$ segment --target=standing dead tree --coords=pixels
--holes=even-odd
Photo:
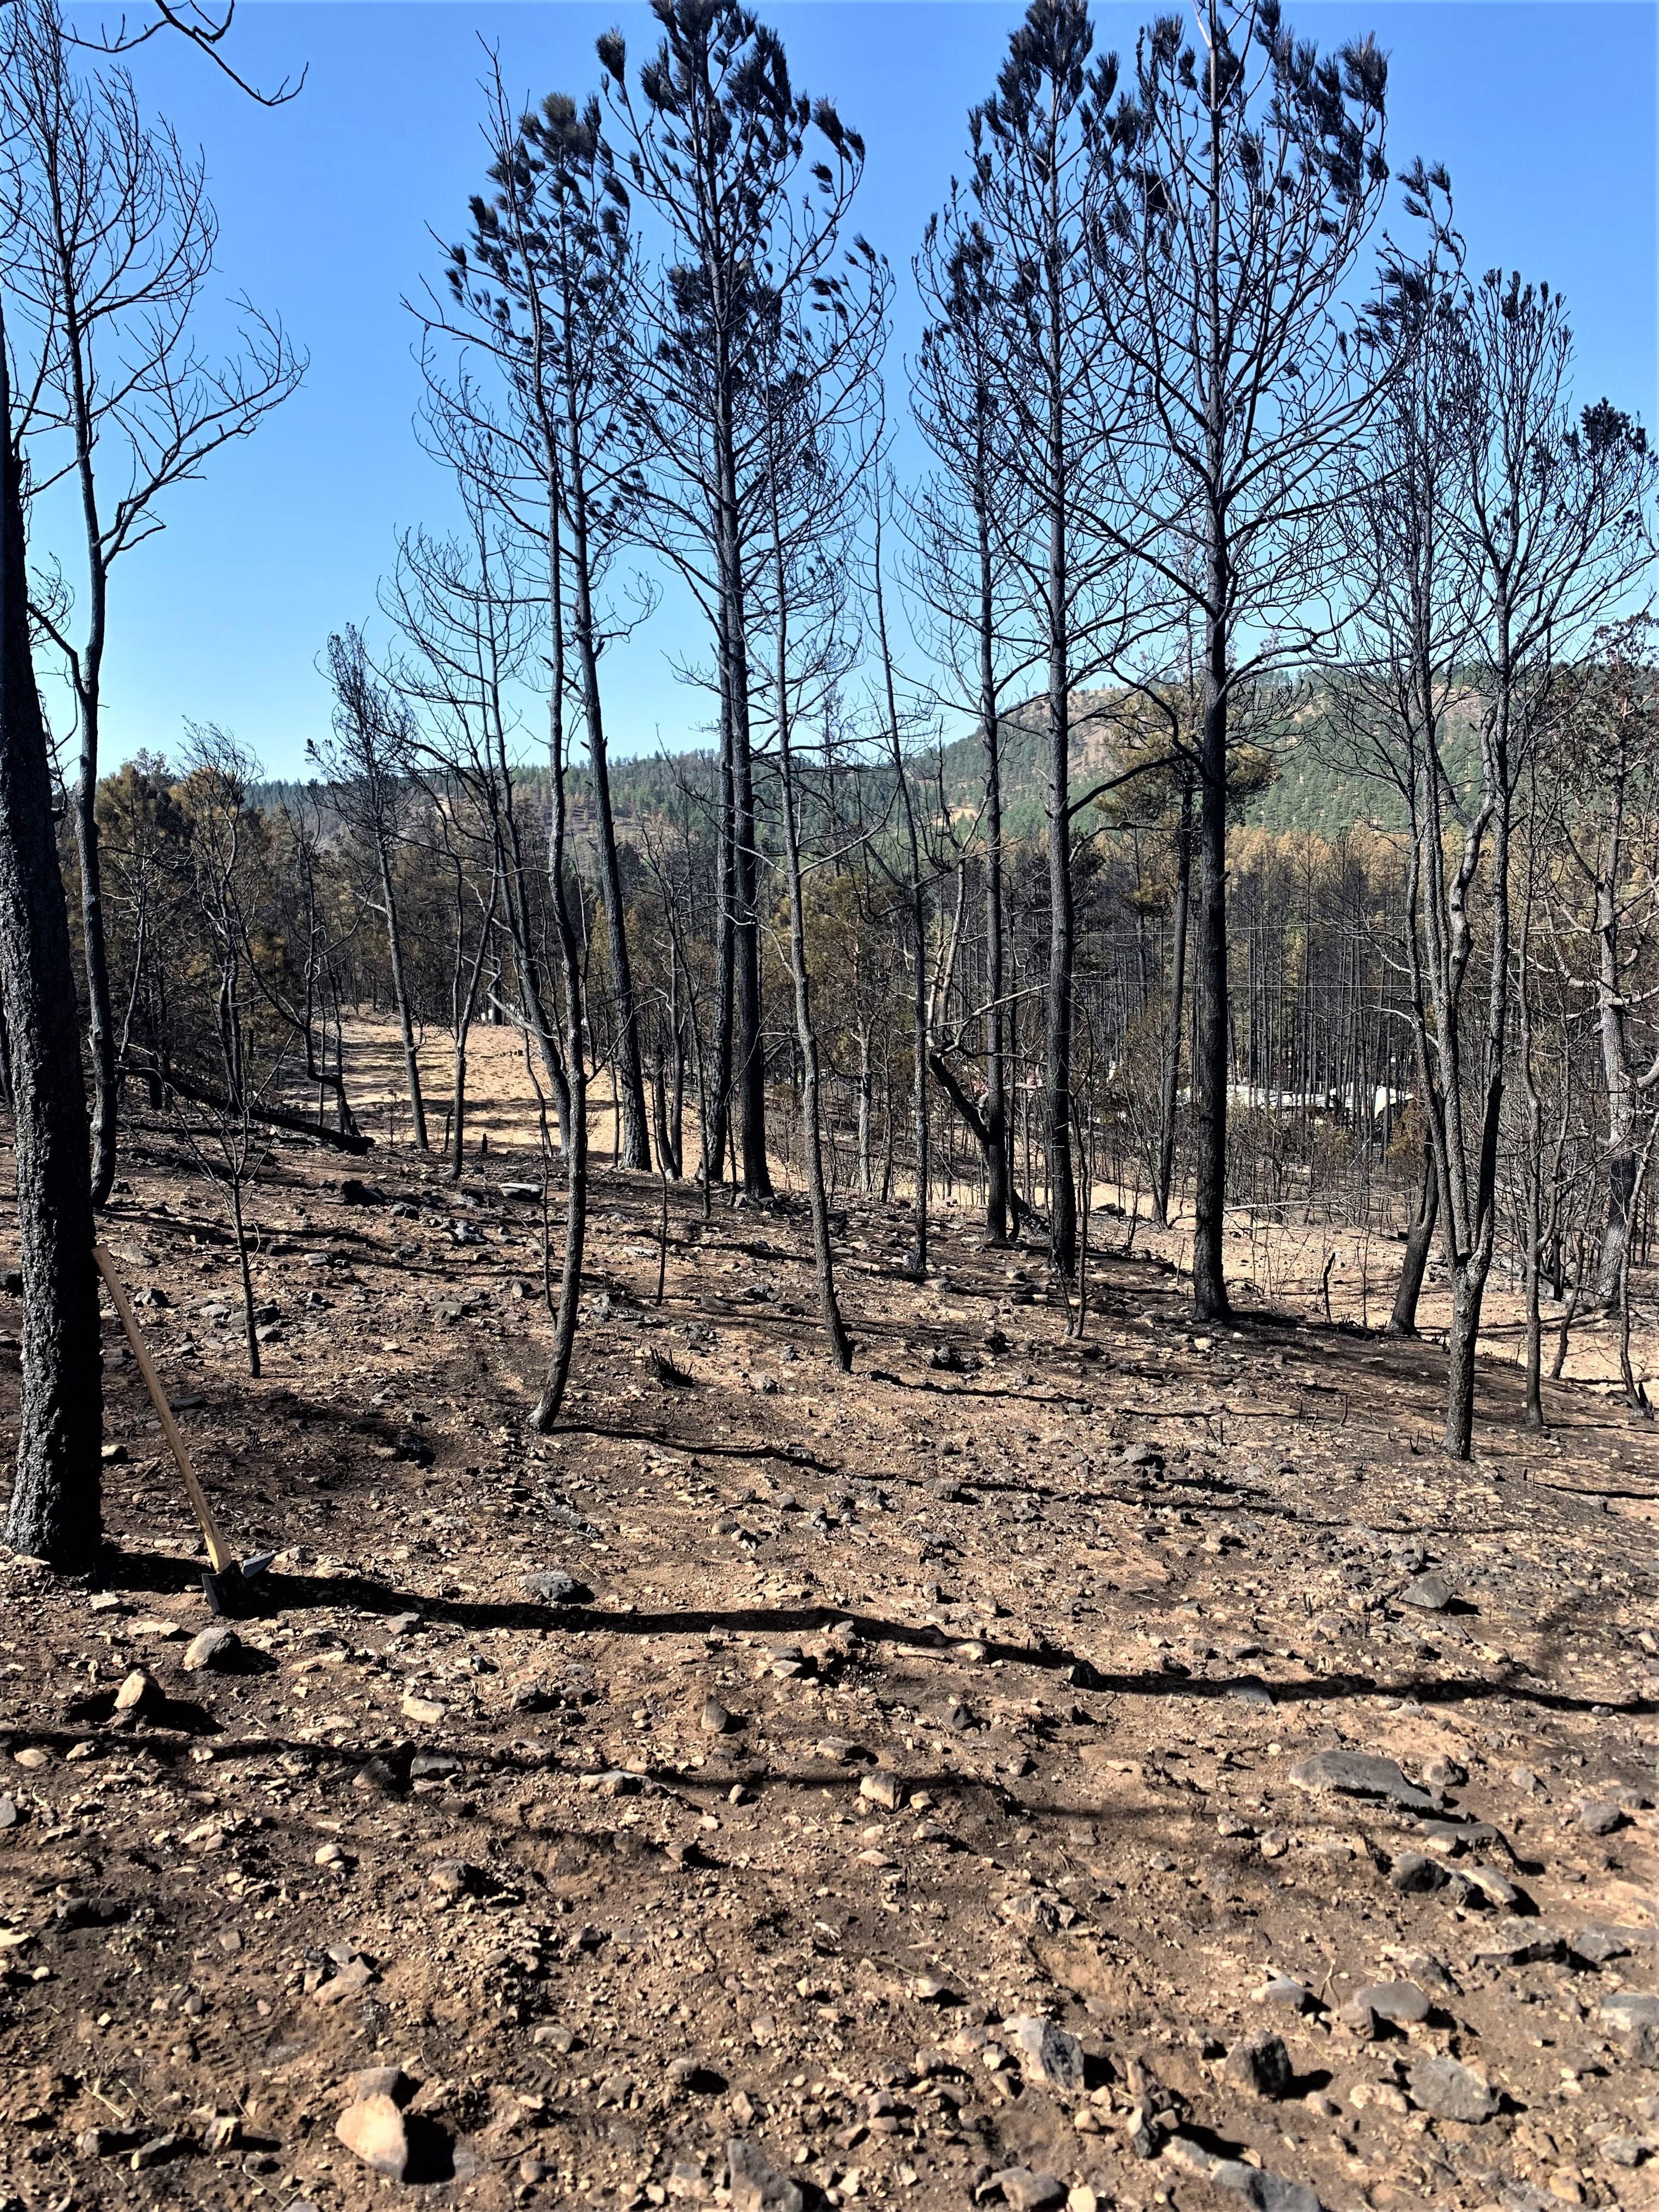
[[[213,267],[217,234],[200,156],[187,156],[167,125],[146,123],[132,82],[119,70],[86,81],[76,70],[73,39],[52,0],[31,0],[14,10],[13,40],[0,90],[20,189],[8,214],[8,283],[15,302],[12,341],[35,356],[27,399],[15,424],[30,460],[31,493],[38,501],[61,483],[72,489],[79,514],[84,589],[77,632],[58,591],[33,595],[33,619],[61,654],[78,724],[80,769],[74,805],[94,1087],[92,1168],[94,1206],[102,1206],[114,1181],[118,1105],[118,1045],[109,977],[96,805],[112,574],[119,559],[161,530],[164,495],[199,475],[216,450],[251,433],[297,386],[306,367],[278,324],[246,307],[240,353],[215,366],[200,351],[192,326]]]
[[[258,1318],[252,1287],[246,1195],[270,1158],[273,1139],[261,1109],[275,1095],[295,1035],[290,1022],[271,1019],[273,1000],[252,988],[255,927],[244,879],[249,867],[249,831],[264,837],[268,827],[250,805],[249,788],[258,766],[222,729],[205,725],[189,729],[179,792],[195,908],[211,952],[215,1002],[207,1026],[215,1042],[220,1086],[195,1085],[176,1102],[176,1120],[203,1176],[222,1195],[231,1220],[242,1292],[242,1316],[249,1374],[261,1373]]]
[[[931,218],[914,269],[927,321],[913,380],[912,410],[938,465],[934,477],[912,505],[910,590],[930,616],[938,657],[953,672],[978,721],[985,753],[984,891],[987,1010],[984,1021],[984,1104],[969,1121],[986,1166],[986,1232],[992,1245],[1006,1243],[1014,1222],[1008,1102],[1009,1014],[1005,1000],[1006,981],[1001,700],[1030,662],[1013,643],[1008,600],[1014,577],[1007,547],[1022,535],[1016,502],[1022,482],[1006,449],[1012,425],[999,404],[1004,315],[994,250],[982,226],[955,191],[943,211]]]
[[[1110,118],[1091,237],[1102,326],[1145,401],[1135,431],[1111,449],[1119,499],[1104,514],[1172,608],[1189,615],[1201,638],[1196,1008],[1194,1304],[1200,1318],[1220,1319],[1229,1312],[1224,1253],[1229,1040],[1226,856],[1231,701],[1243,678],[1307,656],[1322,574],[1328,569],[1335,469],[1373,412],[1378,388],[1341,302],[1383,194],[1384,58],[1369,39],[1322,57],[1282,23],[1278,0],[1200,0],[1194,47],[1179,15],[1163,16],[1138,42],[1134,77]]]
[[[720,709],[719,931],[710,1166],[718,1170],[730,1096],[736,1097],[743,1187],[751,1197],[769,1195],[757,881],[759,851],[754,782],[749,599],[764,573],[769,537],[767,378],[779,328],[796,327],[826,296],[864,164],[864,145],[826,100],[812,101],[793,88],[781,40],[736,0],[659,0],[662,44],[629,82],[622,36],[606,33],[599,49],[617,145],[634,195],[656,230],[662,259],[644,270],[615,400],[629,423],[647,493],[637,526],[652,547],[675,568],[713,627]]]
[[[1030,529],[1008,543],[1023,581],[1026,620],[1046,674],[1048,962],[1045,1008],[1045,1139],[1048,1170],[1051,1264],[1067,1283],[1076,1269],[1077,1231],[1072,1106],[1076,933],[1072,855],[1072,737],[1074,692],[1105,665],[1117,641],[1109,596],[1127,574],[1117,540],[1102,525],[1115,491],[1105,471],[1109,447],[1125,434],[1139,392],[1120,374],[1125,356],[1109,347],[1091,276],[1089,248],[1099,141],[1117,82],[1115,56],[1090,64],[1094,33],[1085,0],[1034,0],[1012,36],[994,94],[970,115],[973,194],[1000,297],[997,398],[1006,421],[1004,449]]]
[[[17,1475],[7,1516],[7,1540],[17,1549],[67,1568],[88,1565],[100,1543],[101,1372],[90,1180],[91,1146],[79,1054],[64,1009],[73,1003],[74,982],[67,907],[53,829],[51,757],[32,658],[23,487],[6,322],[7,286],[0,280],[0,1008],[15,1116],[16,1176],[25,1306]],[[179,29],[240,84],[222,50],[231,13],[182,19],[161,0],[152,15],[114,43],[138,42],[165,28]],[[15,11],[0,22],[0,63],[12,58]],[[15,196],[20,181],[6,142],[0,155],[8,191]]]
[[[461,343],[464,365],[459,380],[438,391],[432,418],[447,459],[477,479],[478,495],[514,516],[532,541],[546,546],[556,507],[568,580],[566,603],[580,710],[592,776],[599,882],[616,1021],[612,1051],[621,1115],[619,1158],[631,1169],[651,1165],[640,1024],[611,793],[600,678],[601,654],[624,631],[603,601],[605,577],[638,502],[641,485],[612,402],[618,334],[630,314],[636,276],[627,199],[600,129],[599,104],[556,93],[514,119],[497,67],[486,87],[490,197],[473,197],[470,237],[449,254],[449,307],[426,324]],[[493,407],[477,389],[464,362],[474,355],[489,360],[504,387],[505,405]],[[632,620],[650,608],[647,592]]]
[[[408,1099],[416,1146],[424,1153],[429,1147],[418,1061],[414,1009],[407,975],[393,863],[404,835],[404,817],[410,801],[416,733],[409,713],[373,669],[361,632],[350,625],[328,640],[327,664],[336,697],[331,737],[308,742],[307,753],[324,777],[343,817],[365,840],[374,871],[400,1028]]]

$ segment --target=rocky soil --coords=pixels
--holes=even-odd
[[[199,1544],[135,1367],[106,1319],[111,1557],[94,1584],[63,1584],[23,1559],[0,1567],[0,2197],[9,2206],[356,2207],[395,2197],[478,2206],[819,2205],[1374,2209],[1659,2205],[1659,1660],[1655,1434],[1584,1386],[1552,1392],[1548,1435],[1525,1435],[1514,1370],[1483,1370],[1477,1462],[1439,1458],[1437,1353],[1248,1308],[1234,1330],[1194,1331],[1183,1281],[1157,1262],[1097,1255],[1081,1344],[1036,1253],[986,1251],[970,1220],[950,1215],[927,1285],[904,1279],[905,1220],[854,1209],[842,1274],[859,1371],[838,1378],[820,1349],[801,1214],[671,1200],[664,1302],[657,1304],[659,1189],[648,1178],[601,1175],[576,1389],[556,1437],[526,1430],[546,1348],[539,1194],[495,1160],[459,1189],[377,1150],[348,1204],[344,1164],[289,1146],[259,1194],[261,1380],[246,1374],[234,1253],[161,1131],[147,1136],[106,1231],[234,1541],[277,1554],[248,1616],[216,1628],[201,1593]],[[15,1438],[15,1284],[0,1295],[0,1446]]]

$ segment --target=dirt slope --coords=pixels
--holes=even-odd
[[[153,1416],[110,1334],[110,1526],[119,1540],[98,1588],[6,1563],[0,1638],[0,2200],[89,2205],[1638,2206],[1659,2202],[1653,1434],[1596,1394],[1553,1394],[1547,1437],[1516,1427],[1518,1378],[1482,1374],[1481,1458],[1450,1469],[1435,1452],[1440,1372],[1433,1350],[1257,1316],[1195,1335],[1170,1271],[1099,1261],[1086,1341],[1048,1301],[1040,1255],[989,1253],[957,1216],[933,1281],[899,1273],[906,1224],[854,1212],[844,1296],[860,1348],[852,1379],[823,1357],[813,1319],[804,1220],[672,1198],[666,1299],[654,1305],[656,1187],[602,1175],[578,1386],[559,1436],[527,1435],[550,1322],[540,1300],[540,1206],[470,1177],[461,1193],[377,1152],[364,1171],[289,1147],[260,1202],[265,1376],[241,1364],[233,1255],[159,1133],[107,1224],[183,1419],[239,1545],[277,1549],[264,1606],[238,1626],[240,1648],[185,1663],[208,1615],[198,1559]],[[0,1443],[15,1435],[15,1353],[0,1345]],[[385,1203],[348,1206],[343,1172],[368,1172]]]

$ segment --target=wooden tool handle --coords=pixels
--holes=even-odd
[[[185,1440],[174,1419],[163,1384],[153,1364],[128,1298],[117,1276],[110,1254],[100,1243],[94,1244],[96,1265],[118,1314],[169,1447],[178,1466],[206,1545],[211,1568],[216,1574],[222,1573],[234,1563],[194,1468]]]

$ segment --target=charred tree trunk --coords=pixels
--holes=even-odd
[[[1170,1003],[1162,1079],[1158,1175],[1153,1194],[1155,1218],[1159,1226],[1167,1226],[1172,1185],[1182,1039],[1185,1012],[1185,989],[1193,838],[1191,785],[1183,786],[1176,848],[1177,876],[1173,918]]]
[[[0,323],[0,993],[9,1050],[24,1309],[18,1467],[4,1534],[13,1549],[69,1570],[89,1565],[100,1546],[101,1364],[87,1108],[74,1022],[75,986],[66,898],[56,852],[48,747],[31,656],[24,532],[18,459],[12,435],[3,327]]]
[[[387,930],[389,956],[405,1061],[406,1088],[410,1103],[416,1146],[423,1152],[429,1149],[423,1101],[422,1095],[410,1006],[404,974],[401,938],[387,847],[384,835],[377,833],[375,841]]]
[[[1425,1138],[1420,1184],[1415,1210],[1408,1227],[1405,1251],[1389,1326],[1390,1334],[1413,1338],[1417,1333],[1417,1309],[1432,1245],[1439,1207],[1438,1180],[1433,1146]]]

